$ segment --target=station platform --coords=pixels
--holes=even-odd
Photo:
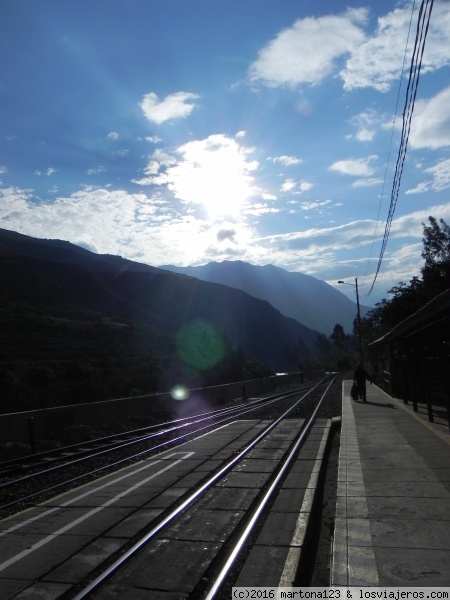
[[[333,586],[428,587],[449,587],[450,583],[450,437],[448,429],[442,425],[428,423],[425,413],[415,413],[411,406],[389,396],[375,385],[367,384],[367,401],[355,401],[350,398],[351,381],[344,381],[342,393],[342,421],[335,528],[331,582]]]

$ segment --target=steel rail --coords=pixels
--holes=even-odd
[[[281,394],[274,394],[274,395],[261,398],[255,398],[246,402],[230,407],[221,408],[168,421],[114,434],[93,439],[41,452],[30,454],[0,462],[0,472],[5,469],[22,463],[60,455],[62,453],[76,451],[79,449],[91,446],[100,445],[116,439],[127,438],[134,435],[139,435],[145,432],[165,427],[174,426],[162,432],[158,431],[156,435],[172,431],[179,427],[188,425],[191,423],[184,423],[192,419],[197,419],[201,417],[204,419],[234,411],[238,411],[241,407],[250,405],[260,403],[271,398],[277,397]],[[300,391],[307,389],[308,385],[297,389]],[[145,435],[142,439],[146,439]],[[29,468],[33,468],[32,464]],[[135,439],[129,441],[134,441]]]
[[[87,450],[85,456],[78,455],[75,459],[71,460],[66,457],[61,456],[60,460],[65,462],[61,464],[52,466],[42,471],[34,472],[19,478],[0,483],[0,490],[4,489],[47,474],[66,468],[91,459],[141,443],[145,442],[157,437],[176,431],[225,415],[234,417],[237,414],[244,414],[250,410],[255,410],[264,407],[274,401],[283,399],[286,392],[260,399],[251,403],[249,408],[243,411],[241,407],[244,406],[249,407],[249,404],[241,405],[207,413],[207,416],[203,414],[185,418],[184,420],[194,419],[186,423],[166,429],[158,431],[147,436],[133,439],[123,443],[92,452]],[[166,445],[172,441],[169,440],[143,452],[149,452]],[[60,449],[56,452],[61,453],[67,451],[71,446]],[[124,438],[123,433],[116,436],[111,436],[111,439]],[[95,445],[97,439],[82,445]],[[177,441],[185,436],[179,436],[173,440]],[[191,435],[203,430],[201,429],[188,434]],[[135,457],[139,457],[143,453],[138,453]],[[135,456],[129,456],[130,460]]]
[[[245,404],[241,404],[231,407],[221,408],[168,421],[114,434],[56,448],[51,450],[30,454],[0,462],[0,472],[4,469],[23,463],[51,457],[60,455],[65,452],[71,452],[84,448],[97,445],[101,445],[110,441],[128,438],[134,435],[138,435],[153,430],[171,426],[175,426],[162,432],[158,431],[157,433],[162,433],[171,431],[184,422],[201,417],[206,418],[222,414],[228,411],[236,411]],[[270,397],[258,398],[245,403],[247,405],[263,401]],[[29,468],[33,468],[32,464]]]
[[[31,500],[37,496],[51,492],[65,486],[78,482],[83,479],[101,472],[108,469],[113,469],[133,460],[139,459],[150,453],[185,439],[187,434],[183,434],[138,453],[108,464],[58,483],[42,490],[39,490],[21,498],[0,506],[0,511],[3,511],[15,505]],[[28,475],[19,479],[10,481],[0,485],[0,490],[16,485],[37,477],[47,475],[63,468],[77,464],[126,447],[133,443],[139,443],[134,441],[118,447],[103,450],[87,457],[81,457],[73,461],[52,467],[44,471]],[[264,407],[270,404],[293,396],[298,395],[299,391],[292,391],[266,398],[264,402],[259,403],[239,412],[236,416],[241,416],[247,413]],[[225,423],[236,417],[235,413],[189,433],[188,436],[194,436],[218,425]],[[323,384],[323,380],[309,390],[305,396],[318,387]],[[201,419],[196,422],[201,422],[208,419]]]
[[[259,518],[264,508],[274,492],[286,470],[295,456],[299,447],[308,433],[315,419],[317,413],[328,391],[334,380],[334,377],[327,387],[308,422],[304,427],[288,456],[284,461],[275,478],[254,510],[248,523],[244,531],[236,543],[225,564],[216,579],[214,583],[206,595],[204,600],[212,600],[220,589],[229,573],[239,553],[242,549]]]
[[[109,578],[159,533],[176,519],[184,510],[190,506],[203,494],[207,491],[235,465],[239,462],[284,419],[310,394],[318,387],[324,383],[320,381],[308,391],[286,411],[274,421],[251,442],[233,458],[231,459],[196,490],[192,493],[176,508],[163,518],[146,534],[134,544],[121,556],[117,559],[73,597],[72,600],[83,600],[92,592]],[[290,392],[293,397],[299,393]],[[314,412],[316,415],[317,409]]]
[[[74,452],[85,448],[87,452],[92,451],[94,446],[100,446],[115,440],[124,440],[134,435],[140,435],[144,432],[148,432],[157,429],[157,432],[148,436],[136,437],[129,439],[127,443],[139,442],[184,427],[200,421],[185,422],[202,417],[204,421],[213,416],[224,414],[228,411],[238,411],[241,405],[236,406],[224,408],[174,420],[152,425],[145,427],[105,436],[82,442],[61,447],[0,462],[0,474],[3,469],[27,462],[36,461],[36,465],[27,465],[26,468],[33,468],[38,465],[39,460],[55,456],[55,460],[67,460],[67,457],[60,456],[66,452]],[[264,399],[258,399],[259,402]],[[116,447],[120,449],[121,445]],[[2,484],[0,484],[0,489],[2,488]]]

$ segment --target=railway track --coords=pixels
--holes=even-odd
[[[67,446],[50,451],[29,455],[0,463],[0,516],[3,516],[43,498],[86,480],[101,476],[104,472],[119,468],[125,464],[142,459],[165,448],[172,447],[222,424],[251,413],[263,410],[271,405],[288,399],[308,389],[312,386],[302,386],[294,390],[256,399],[230,407],[214,410],[208,412],[122,433]]]
[[[13,516],[1,522],[0,536],[10,541],[14,547],[23,546],[20,532],[34,533],[41,528],[43,537],[14,554],[2,555],[0,562],[0,584],[3,576],[13,581],[20,563],[28,564],[32,581],[22,581],[24,589],[31,590],[36,586],[52,588],[54,598],[128,598],[153,597],[208,598],[219,597],[230,583],[246,575],[254,541],[265,535],[264,529],[274,513],[291,523],[297,520],[313,481],[318,478],[317,460],[323,449],[330,423],[316,418],[321,403],[326,399],[331,382],[323,382],[314,387],[253,403],[233,412],[217,411],[214,423],[206,424],[207,415],[202,415],[194,425],[196,433],[180,444],[163,449],[157,445],[148,450],[148,457],[104,477],[98,482],[93,481],[54,500],[47,501],[31,511],[31,517]],[[70,533],[95,517],[99,518],[89,537],[80,547],[72,548],[65,558],[53,555],[52,550],[55,540],[66,541]],[[44,575],[37,574],[34,557],[45,550],[47,557]],[[307,420],[299,415],[299,410],[307,400],[311,406]],[[272,507],[286,505],[290,497],[292,510],[270,513]],[[293,545],[275,546],[288,553],[298,548],[298,540]],[[298,478],[300,487],[290,487],[285,483]],[[76,547],[84,533],[78,532],[73,541]],[[267,410],[278,413],[277,418],[267,418]],[[60,527],[50,524],[56,516]],[[174,431],[174,439],[183,437]],[[265,411],[265,419],[257,415]]]

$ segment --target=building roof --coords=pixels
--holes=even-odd
[[[438,323],[450,319],[450,290],[446,290],[424,306],[415,313],[411,315],[399,323],[390,331],[383,336],[374,341],[369,344],[370,346],[381,345],[401,337],[406,337],[415,333],[421,330],[426,329]]]

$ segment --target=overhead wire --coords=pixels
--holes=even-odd
[[[419,81],[422,62],[434,0],[422,0],[419,12],[414,46],[409,73],[408,85],[407,85],[405,105],[403,112],[403,120],[399,151],[398,152],[391,195],[390,205],[386,222],[384,235],[382,243],[377,267],[372,284],[367,296],[369,296],[373,289],[381,266],[391,227],[394,213],[398,198],[405,159],[410,132],[412,119]]]
[[[396,101],[389,145],[381,193],[375,227],[369,257],[367,263],[365,275],[366,277],[369,268],[375,242],[381,210],[382,203],[383,203],[388,171],[390,160],[397,117],[397,113],[399,104],[403,78],[410,35],[415,6],[415,0],[413,0],[410,17],[407,36],[400,75]],[[365,296],[368,297],[369,293]]]

